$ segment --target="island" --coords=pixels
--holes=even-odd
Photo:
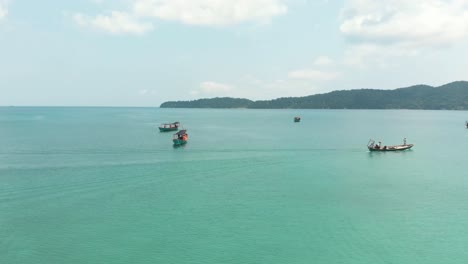
[[[414,109],[437,110],[468,110],[468,81],[457,81],[437,87],[426,85],[419,85],[391,90],[367,89],[341,90],[333,91],[328,93],[312,95],[301,97],[286,97],[270,100],[261,100],[255,101],[239,98],[220,97],[208,99],[201,99],[190,101],[171,101],[162,103],[160,108],[239,108],[262,109]]]

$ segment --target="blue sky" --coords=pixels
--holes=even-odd
[[[383,0],[379,1],[363,0],[104,0],[58,1],[0,0],[0,105],[149,106],[157,106],[166,100],[186,100],[224,96],[263,99],[291,96],[301,96],[337,90],[363,88],[391,89],[417,84],[441,85],[456,80],[465,80],[468,73],[468,0]]]

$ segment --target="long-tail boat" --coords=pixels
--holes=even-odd
[[[380,142],[376,144],[374,140],[369,140],[367,147],[368,147],[369,151],[379,151],[383,152],[388,151],[400,151],[410,149],[415,145],[413,144],[408,144],[406,143],[406,139],[404,139],[404,141],[403,145],[383,146],[381,146],[381,142]]]
[[[173,123],[169,123],[161,124],[159,127],[160,132],[177,131],[180,125],[180,123],[179,122],[175,122]]]

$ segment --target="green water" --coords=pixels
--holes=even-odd
[[[139,108],[0,108],[0,264],[93,263],[322,263],[468,263],[468,129],[463,128],[468,112],[458,111],[244,110],[206,110]],[[188,131],[190,141],[184,147],[173,148],[170,133],[158,133],[158,123],[180,121]],[[370,137],[381,141],[383,145],[401,144],[404,137],[416,146],[408,152],[369,153],[365,147]],[[292,122],[295,115],[303,117],[300,123]]]

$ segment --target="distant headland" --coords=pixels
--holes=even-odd
[[[366,89],[346,90],[333,91],[328,93],[299,97],[287,97],[270,100],[264,100],[254,101],[246,99],[225,97],[221,98],[201,99],[190,101],[171,101],[162,103],[160,108],[239,108],[262,109],[416,109],[439,110],[468,110],[468,81],[457,81],[437,87],[425,85],[419,85],[391,90]]]

